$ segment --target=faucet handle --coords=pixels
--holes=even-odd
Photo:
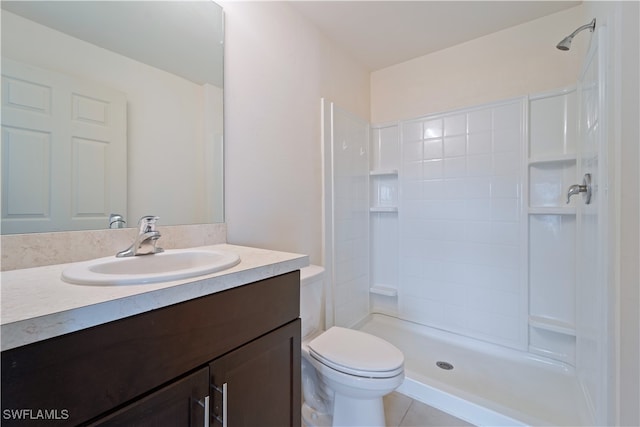
[[[111,213],[109,219],[109,229],[118,228],[123,228],[126,223],[124,217],[120,214]]]
[[[591,174],[587,172],[584,176],[582,185],[576,184],[570,186],[568,190],[566,203],[569,204],[571,196],[581,193],[585,193],[585,204],[591,204],[592,191]]]
[[[155,227],[156,223],[159,218],[158,216],[148,215],[149,216],[145,216],[141,217],[138,224],[139,226],[140,233],[152,232],[155,231]]]

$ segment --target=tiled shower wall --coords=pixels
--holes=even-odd
[[[517,348],[527,348],[526,228],[523,200],[525,100],[518,100],[406,121],[400,124],[401,151],[399,211],[400,239],[400,276],[398,294],[399,316],[405,319]]]
[[[333,216],[330,228],[333,249],[330,253],[333,268],[332,287],[334,305],[333,310],[334,324],[340,326],[351,326],[369,314],[369,203],[368,195],[369,155],[369,123],[331,105],[330,111],[332,128],[331,139],[328,144],[332,160],[330,164],[333,172],[328,174],[331,178],[333,211],[329,214]]]
[[[369,148],[366,123],[339,109],[333,109],[329,140],[325,144],[329,193],[325,214],[328,219],[327,269],[331,275],[327,313],[335,324],[350,327],[364,319],[370,310],[479,339],[523,350],[571,364],[575,364],[575,275],[575,199],[567,206],[565,189],[576,180],[575,88],[562,90],[372,127]]]

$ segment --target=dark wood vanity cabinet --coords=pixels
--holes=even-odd
[[[204,426],[208,407],[206,403],[209,395],[209,368],[202,368],[134,402],[129,405],[90,424],[92,426],[110,427],[120,426],[124,427],[133,426],[177,426],[200,427]]]
[[[225,416],[228,426],[300,426],[300,352],[299,275],[297,271],[65,335],[2,352],[2,426],[17,425],[173,426],[205,425],[205,417],[209,416],[210,425],[221,425]]]
[[[300,393],[300,321],[298,320],[283,327],[217,359],[210,364],[211,385],[213,390],[211,400],[211,426],[222,425],[225,418],[228,426],[265,427],[276,427],[300,425],[301,398]]]

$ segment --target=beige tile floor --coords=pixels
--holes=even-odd
[[[443,427],[466,426],[472,426],[471,424],[450,415],[399,393],[395,392],[384,397],[384,403],[386,423],[387,427]]]

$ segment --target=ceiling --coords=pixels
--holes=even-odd
[[[179,75],[199,84],[209,83],[222,87],[223,16],[221,8],[211,1],[17,1],[2,0],[0,7],[23,17],[93,44],[174,74]]]
[[[581,1],[395,1],[362,1],[291,1],[290,4],[329,37],[342,46],[357,61],[372,71],[380,69],[440,50],[579,5]]]
[[[364,0],[336,1],[328,0],[310,1],[290,0],[289,4],[328,36],[340,45],[357,61],[372,71],[390,66],[579,5],[581,1],[480,1],[382,0],[372,1]],[[207,57],[212,61],[221,55],[202,56],[200,52],[210,50],[221,50],[221,34],[212,23],[220,22],[220,17],[211,18],[200,8],[212,5],[210,1],[3,1],[2,8],[114,51],[181,75],[201,83],[210,79],[214,74],[211,70],[221,70],[219,63],[212,63],[209,68],[203,68],[203,62]],[[218,71],[213,83],[221,86],[222,73]],[[208,70],[202,75],[189,75],[191,70]],[[183,43],[183,37],[189,36],[189,41]]]

